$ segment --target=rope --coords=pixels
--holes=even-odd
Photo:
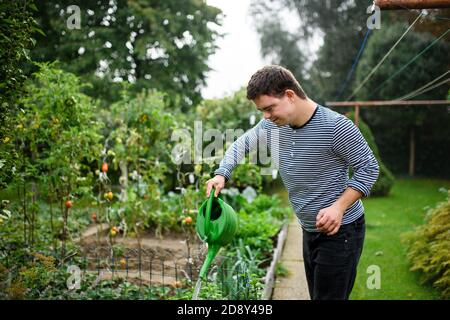
[[[447,31],[443,33],[440,37],[436,39],[423,50],[407,63],[404,65],[392,75],[382,83],[376,88],[374,89],[373,93],[377,92],[379,90],[389,81],[395,77],[399,74],[405,69],[433,46],[450,31],[450,29],[447,29]]]
[[[431,81],[418,89],[415,90],[401,97],[394,99],[397,100],[405,100],[410,98],[410,96],[412,96],[424,89],[431,85],[435,82],[439,80],[443,77],[450,73],[450,70],[448,70],[448,71]]]
[[[341,87],[339,91],[339,93],[336,99],[334,100],[338,101],[341,98],[342,94],[346,88],[350,79],[354,72],[358,63],[363,52],[368,38],[371,32],[371,28],[370,30],[369,28],[365,35],[364,39],[361,45],[358,53],[354,61],[350,71],[348,73],[345,81]]]
[[[413,95],[406,97],[409,99],[413,98],[424,93],[429,91],[446,83],[450,81],[450,78],[448,78],[431,87],[425,89],[421,91],[416,93]]]
[[[363,86],[378,69],[381,65],[387,58],[406,35],[420,18],[421,18],[422,14],[422,12],[420,12],[416,19],[414,21],[402,35],[387,53],[381,60],[372,70],[361,83],[346,100],[348,101],[355,96],[355,95]]]

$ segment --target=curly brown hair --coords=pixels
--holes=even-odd
[[[269,65],[262,68],[252,75],[247,87],[247,98],[252,101],[261,95],[268,95],[278,97],[283,96],[286,89],[290,89],[294,91],[296,95],[303,99],[306,99],[306,94],[292,73],[292,72],[285,68],[277,65]]]

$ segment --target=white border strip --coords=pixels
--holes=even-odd
[[[274,250],[273,257],[271,264],[265,277],[265,285],[263,297],[263,300],[270,300],[272,296],[273,290],[274,280],[276,268],[278,262],[281,257],[282,252],[287,236],[287,232],[289,224],[289,220],[286,220],[281,230],[278,235],[277,246]]]

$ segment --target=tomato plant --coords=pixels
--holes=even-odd
[[[65,255],[65,243],[69,236],[67,227],[68,211],[73,205],[73,200],[91,193],[92,185],[89,163],[95,160],[101,151],[101,138],[100,129],[102,125],[96,118],[96,108],[92,100],[81,92],[82,85],[76,76],[58,69],[52,64],[39,64],[40,69],[26,85],[27,95],[22,98],[23,112],[18,115],[16,129],[14,133],[16,150],[19,155],[16,182],[19,196],[22,200],[22,206],[20,212],[24,217],[24,242],[33,243],[36,217],[40,210],[37,204],[38,196],[42,194],[48,196],[44,199],[49,203],[51,215],[50,224],[55,248],[57,239],[61,239],[61,254]],[[60,211],[63,221],[62,230],[56,230],[54,213],[55,209]]]

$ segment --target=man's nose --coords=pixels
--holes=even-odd
[[[270,114],[268,112],[264,112],[263,116],[264,116],[265,119],[270,119]]]

